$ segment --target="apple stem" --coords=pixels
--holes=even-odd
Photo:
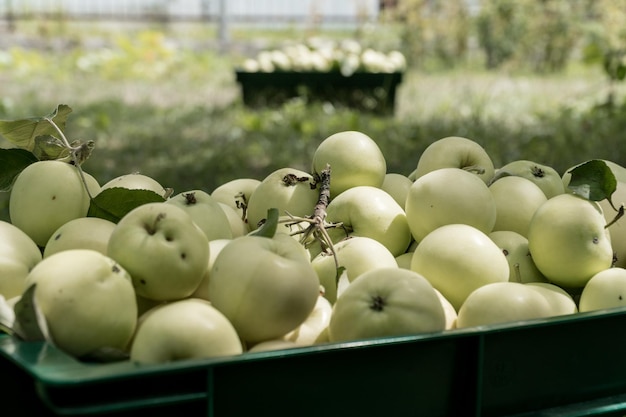
[[[606,229],[618,221],[624,214],[625,209],[624,204],[621,204],[619,208],[618,210],[617,208],[617,213],[613,220],[607,224],[605,226]]]
[[[514,272],[515,274],[516,282],[522,283],[521,273],[520,271],[520,267],[519,263],[515,263],[514,266]]]

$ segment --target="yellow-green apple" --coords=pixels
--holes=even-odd
[[[584,287],[580,295],[579,304],[579,311],[583,312],[623,307],[626,305],[626,269],[619,267],[613,267],[600,271],[593,275]]]
[[[272,238],[257,236],[244,236],[234,239],[221,249],[214,262],[210,274],[208,290],[210,302],[228,318],[243,341],[252,344],[267,340],[280,338],[303,323],[315,306],[319,293],[319,279],[309,259],[298,242],[286,234],[277,234]]]
[[[47,257],[58,252],[69,249],[93,249],[107,256],[107,248],[109,239],[115,226],[114,222],[108,220],[95,217],[84,217],[71,220],[62,225],[54,232],[46,244],[42,256]]]
[[[22,170],[15,180],[11,192],[9,202],[9,215],[12,223],[26,233],[38,245],[43,247],[55,230],[70,220],[86,216],[88,212],[90,201],[89,195],[84,185],[77,167],[68,163],[54,160],[47,160],[33,163]]]
[[[445,329],[448,330],[456,328],[456,321],[458,314],[456,310],[450,301],[438,290],[433,287],[441,303],[444,310],[445,318]]]
[[[280,168],[267,175],[250,195],[247,208],[247,221],[251,230],[258,228],[260,222],[265,219],[270,208],[277,208],[281,217],[289,215],[300,217],[308,216],[312,214],[319,195],[318,189],[311,185],[315,182],[312,175],[300,170],[292,168]]]
[[[410,266],[413,254],[413,251],[409,252],[406,252],[395,257],[397,263],[400,268],[410,269]]]
[[[442,168],[459,168],[475,174],[486,184],[491,180],[495,172],[493,161],[482,145],[475,141],[468,138],[456,136],[449,136],[437,140],[428,145],[419,157],[416,169],[412,174],[413,178],[417,179],[430,172]]]
[[[165,203],[175,205],[181,208],[187,212],[204,233],[209,241],[216,239],[230,239],[233,237],[231,227],[229,222],[227,216],[217,201],[212,198],[211,195],[204,191],[195,189],[190,191],[182,192],[169,198]]]
[[[491,240],[487,234],[472,226],[464,224],[452,224],[439,227],[427,235],[414,250],[410,269],[422,275],[449,300],[457,311],[471,292],[484,285],[496,282],[507,282],[509,278],[509,264],[501,249]]]
[[[432,285],[421,275],[410,270],[395,268],[377,268],[364,273],[351,283],[339,297],[334,305],[328,328],[329,340],[332,342],[347,341],[370,338],[396,336],[443,331],[446,326],[446,318],[442,304]]]
[[[512,161],[497,169],[494,175],[494,179],[506,176],[517,176],[525,178],[535,183],[544,193],[547,199],[565,192],[561,175],[552,167],[544,164],[540,164],[530,160],[521,159]]]
[[[210,277],[210,272],[213,265],[217,256],[222,249],[232,240],[230,239],[215,239],[210,241],[209,242],[209,258],[207,268],[205,273],[200,283],[196,289],[191,295],[190,297],[203,299],[210,300],[208,289]]]
[[[243,219],[243,212],[252,193],[261,182],[260,180],[253,178],[238,178],[226,182],[219,185],[211,192],[211,196],[217,201],[228,205],[237,211]]]
[[[144,174],[136,173],[131,173],[118,176],[110,180],[101,186],[101,191],[111,188],[122,188],[134,190],[149,190],[154,192],[164,198],[168,198],[171,192],[172,191],[165,188],[154,178]]]
[[[414,181],[408,193],[405,208],[406,215],[413,238],[419,243],[428,233],[439,227],[448,224],[466,224],[474,227],[485,233],[491,232],[496,222],[496,206],[494,198],[488,186],[476,175],[459,168],[442,168],[427,173]]]
[[[222,202],[218,202],[218,203],[224,212],[227,218],[231,231],[232,237],[234,238],[242,236],[250,232],[251,231],[248,224],[244,218],[234,209],[230,206]]]
[[[613,261],[613,252],[609,232],[605,227],[606,223],[601,207],[598,203],[570,193],[565,193],[551,198],[538,208],[531,221],[527,238],[530,252],[536,266],[549,281],[560,286],[571,288],[582,288],[594,274],[611,266]]]
[[[331,223],[341,223],[342,227],[328,230],[330,237],[336,242],[348,236],[361,236],[373,238],[383,244],[395,256],[405,252],[411,242],[411,233],[405,212],[401,206],[386,192],[379,188],[368,186],[355,186],[343,192],[332,200],[327,206],[327,221]]]
[[[322,332],[328,327],[332,311],[332,304],[321,294],[320,294],[312,311],[302,324],[301,324],[295,329],[286,334],[283,339],[294,343],[300,346],[306,346],[313,345]]]
[[[149,310],[139,318],[137,329],[130,348],[130,360],[137,363],[152,364],[157,364],[192,359],[200,359],[238,355],[243,352],[243,346],[234,328],[227,318],[206,300],[191,298],[161,304]]]
[[[491,239],[503,252],[509,264],[510,270],[509,281],[525,283],[530,282],[547,282],[547,280],[535,265],[528,247],[528,239],[516,232],[512,231],[495,231],[488,234]]]
[[[406,176],[402,174],[396,173],[386,173],[382,186],[380,188],[382,189],[392,196],[397,203],[404,209],[407,195],[409,189],[412,185],[413,181]]]
[[[319,144],[314,152],[312,162],[312,170],[313,174],[319,174],[329,165],[331,170],[330,193],[332,199],[348,189],[357,186],[381,187],[384,181],[387,170],[386,160],[378,144],[370,137],[362,132],[354,131],[341,131],[326,138]]]
[[[538,291],[525,284],[514,282],[498,282],[484,285],[471,292],[459,309],[456,324],[457,328],[464,328],[502,323],[531,320],[552,316],[552,310],[546,298]]]
[[[26,280],[26,286],[35,285],[34,298],[45,319],[52,343],[65,352],[76,357],[81,357],[95,352],[102,348],[125,349],[135,330],[137,321],[137,306],[132,282],[129,274],[122,266],[102,253],[88,249],[73,249],[60,252],[45,258],[32,269]]]
[[[530,180],[520,176],[505,176],[490,184],[489,188],[494,198],[496,209],[496,220],[492,231],[505,231],[507,230],[517,232],[523,236],[527,236],[529,224],[531,219],[538,207],[548,200],[544,193],[535,183]]]
[[[556,316],[572,314],[579,312],[575,301],[570,293],[569,293],[564,289],[554,284],[545,282],[528,282],[526,285],[540,292],[546,299],[552,311],[551,315]]]
[[[164,202],[142,204],[129,212],[118,222],[109,239],[107,250],[108,255],[117,261],[130,273],[137,293],[146,298],[162,301],[180,299],[190,296],[197,288],[205,274],[209,259],[209,243],[203,231],[199,228],[186,211],[175,205]]]
[[[295,342],[290,340],[280,339],[274,339],[257,343],[248,349],[247,352],[251,353],[258,352],[263,352],[288,349],[302,346]]]
[[[39,247],[35,243],[27,234],[17,227],[8,222],[0,220],[0,294],[7,300],[20,295],[26,290],[25,283],[26,278],[31,269],[42,260],[42,254]]]
[[[384,267],[390,268],[398,266],[394,256],[383,244],[374,239],[361,236],[355,236],[337,242],[334,246],[338,265],[344,268],[350,283],[363,273],[372,269]],[[337,272],[334,256],[330,253],[324,251],[312,258],[311,263],[319,278],[320,283],[324,289],[324,297],[334,304],[337,297]]]

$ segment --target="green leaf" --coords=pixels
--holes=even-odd
[[[258,236],[272,238],[275,234],[277,229],[279,217],[279,212],[277,208],[269,208],[267,216],[262,226],[255,230],[249,233],[250,236]]]
[[[606,163],[602,160],[594,159],[586,162],[575,167],[568,171],[572,176],[568,185],[569,189],[576,194],[593,201],[600,201],[606,199],[612,204],[611,197],[615,191],[617,186],[617,181],[613,173]]]
[[[66,148],[61,140],[51,135],[39,135],[34,140],[34,145],[32,151],[35,156],[40,160],[54,160],[69,156],[69,149]]]
[[[14,309],[15,313],[15,321],[13,326],[13,330],[18,337],[25,341],[47,341],[49,336],[46,320],[36,302],[35,296],[36,284],[32,284],[22,295],[19,300],[15,305]]]
[[[10,190],[15,179],[20,172],[29,165],[37,161],[37,157],[28,151],[23,149],[11,148],[13,149],[0,149],[0,192],[5,192]]]
[[[27,118],[10,121],[0,121],[0,135],[4,136],[8,141],[21,148],[31,151],[35,150],[35,139],[39,136],[59,134],[54,127],[47,119],[53,120],[60,130],[64,131],[67,118],[72,111],[69,106],[61,104],[51,113],[48,116]]]
[[[166,200],[154,191],[148,190],[128,189],[120,187],[116,187],[103,190],[92,199],[88,213],[88,217],[99,217],[116,223],[130,211],[139,206],[147,203],[162,202]]]

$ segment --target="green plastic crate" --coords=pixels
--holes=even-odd
[[[236,81],[240,84],[243,102],[246,106],[254,108],[280,106],[288,100],[295,97],[304,97],[311,101],[328,102],[338,105],[381,114],[392,114],[395,108],[396,94],[397,88],[402,81],[403,73],[373,73],[357,72],[349,76],[342,75],[339,71],[327,72],[293,72],[277,71],[269,73],[261,72],[248,72],[241,70],[235,70]]]
[[[626,308],[609,312],[592,312],[554,318],[421,335],[375,339],[266,352],[250,353],[228,358],[182,361],[160,365],[140,366],[126,361],[106,364],[80,362],[45,343],[21,342],[7,335],[0,335],[1,416],[102,415],[129,416],[343,416],[626,416]]]

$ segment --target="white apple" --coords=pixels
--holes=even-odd
[[[409,252],[406,252],[395,257],[397,263],[400,268],[410,269],[410,265],[412,260],[413,255],[413,251]]]
[[[264,178],[250,196],[247,207],[247,221],[251,230],[258,228],[260,221],[266,218],[269,209],[274,208],[278,209],[281,217],[285,217],[289,214],[296,217],[302,217],[311,215],[319,196],[319,191],[313,186],[314,180],[312,175],[300,170],[291,168],[281,168],[274,171]]]
[[[217,256],[222,249],[232,240],[230,239],[215,239],[210,241],[209,242],[209,258],[207,268],[200,283],[190,297],[203,299],[210,300],[210,297],[208,289],[209,288],[210,272],[213,265]]]
[[[26,233],[38,245],[43,247],[55,230],[70,220],[86,216],[90,205],[90,198],[80,176],[78,169],[73,165],[59,161],[48,160],[36,162],[26,167],[16,178],[11,191],[9,202],[9,215],[12,223]]]
[[[131,279],[127,271],[114,260],[99,252],[88,249],[74,249],[60,252],[45,258],[34,267],[27,278],[26,287],[36,284],[34,298],[45,319],[53,344],[70,355],[81,357],[92,353],[102,348],[125,349],[135,330],[137,321],[137,305]]]
[[[133,339],[130,350],[130,361],[146,364],[157,364],[191,359],[210,358],[237,355],[243,353],[243,346],[234,328],[227,318],[207,301],[193,298],[188,298],[163,304],[155,307],[142,315],[139,320],[136,333]]]
[[[138,189],[141,190],[149,190],[154,192],[164,198],[168,198],[171,191],[165,188],[155,179],[144,174],[136,173],[129,174],[126,174],[113,178],[101,186],[101,191],[111,188],[116,188],[116,187],[134,190]]]
[[[442,304],[432,285],[422,275],[409,270],[397,268],[379,268],[364,273],[351,283],[338,299],[334,305],[328,328],[329,340],[332,342],[347,341],[370,338],[396,336],[443,331],[446,326],[446,318]]]
[[[458,314],[456,310],[450,301],[438,290],[434,289],[441,303],[444,310],[445,318],[445,329],[448,330],[456,328],[456,321]]]
[[[404,209],[408,192],[413,182],[413,181],[406,176],[402,174],[396,173],[386,173],[383,183],[380,188],[385,191],[392,196],[397,203]]]
[[[557,316],[573,314],[578,312],[578,308],[574,299],[566,290],[554,284],[543,282],[530,282],[525,284],[539,292],[547,299],[553,316]]]
[[[192,190],[190,191],[182,192],[169,198],[165,203],[175,205],[185,210],[204,233],[209,241],[216,239],[230,239],[233,237],[231,227],[227,216],[217,201],[212,198],[210,194],[202,190]]]
[[[471,292],[459,309],[456,324],[457,328],[464,328],[494,324],[529,320],[548,317],[552,316],[552,310],[546,298],[538,291],[524,284],[515,282],[499,282],[487,284]]]
[[[244,342],[252,344],[267,340],[279,338],[303,323],[313,309],[319,295],[319,279],[301,245],[291,237],[285,234],[277,234],[272,238],[253,236],[244,236],[233,240],[221,249],[214,262],[210,274],[208,292],[211,303],[229,319]]]
[[[251,231],[247,223],[235,209],[224,203],[220,202],[218,203],[224,212],[227,218],[231,231],[232,237],[234,238],[239,237],[245,235]]]
[[[535,183],[530,180],[520,176],[505,176],[490,184],[489,188],[494,198],[496,209],[496,220],[492,231],[503,231],[507,230],[517,232],[523,236],[527,236],[529,224],[534,214],[538,207],[548,200],[544,193]]]
[[[239,215],[243,218],[243,211],[249,200],[252,193],[261,182],[260,180],[252,178],[237,178],[224,183],[215,188],[211,193],[211,196],[216,200],[229,206],[238,211]]]
[[[325,138],[314,151],[312,163],[312,172],[319,175],[329,164],[331,170],[330,193],[332,199],[348,189],[357,186],[381,187],[384,181],[387,170],[386,160],[377,143],[370,137],[362,132],[354,131],[342,131]]]
[[[459,168],[475,174],[486,184],[494,177],[495,170],[492,159],[483,147],[478,142],[464,137],[454,136],[449,136],[437,140],[428,145],[419,157],[416,169],[411,176],[416,179],[432,171],[442,168]]]
[[[531,221],[527,238],[530,252],[536,266],[549,281],[560,286],[571,288],[582,288],[594,274],[611,266],[613,261],[613,251],[608,229],[605,229],[606,222],[599,204],[574,194],[566,193],[551,198],[538,208]]]
[[[31,269],[42,260],[42,254],[39,247],[35,243],[27,234],[17,227],[8,222],[0,220],[0,294],[7,300],[20,295],[26,290],[25,285],[26,278]]]
[[[342,227],[328,230],[329,234],[335,242],[349,236],[361,236],[373,238],[383,244],[395,256],[405,252],[412,240],[411,233],[405,212],[401,206],[386,192],[379,188],[368,186],[355,186],[343,192],[332,200],[327,207],[327,221],[331,223],[341,223]]]
[[[510,270],[509,281],[525,283],[530,282],[547,282],[547,280],[535,265],[528,247],[528,239],[516,232],[512,231],[495,231],[488,234],[490,238],[503,252],[509,264]]]
[[[406,215],[413,238],[419,243],[428,233],[439,227],[448,224],[466,224],[474,227],[485,233],[491,232],[496,222],[496,206],[494,198],[487,185],[476,175],[459,168],[442,168],[427,173],[414,181],[408,193],[405,208]]]
[[[544,193],[547,199],[565,192],[561,175],[554,168],[544,164],[540,164],[530,160],[516,160],[508,163],[496,170],[493,178],[499,178],[506,175],[518,176],[528,179],[537,185]]]
[[[257,343],[246,351],[251,353],[258,352],[263,352],[295,348],[302,346],[295,342],[290,340],[280,339],[274,339]]]
[[[613,267],[598,272],[592,276],[583,289],[580,295],[579,304],[579,311],[584,312],[622,307],[626,306],[626,269],[619,267]]]
[[[369,270],[382,267],[386,267],[390,268],[398,266],[394,256],[383,244],[371,238],[360,236],[356,236],[337,242],[334,246],[337,258],[338,265],[344,268],[350,283],[363,273]],[[311,261],[311,263],[319,278],[319,282],[324,288],[324,297],[334,304],[337,297],[337,271],[334,257],[331,253],[323,252],[314,257]]]
[[[286,334],[283,338],[285,340],[300,346],[306,346],[313,345],[322,332],[328,327],[332,311],[332,304],[321,294],[320,294],[312,311],[302,324],[301,324],[295,329]]]
[[[209,243],[204,233],[194,222],[189,214],[181,208],[164,202],[142,204],[126,214],[117,224],[110,237],[107,251],[108,255],[117,261],[130,273],[137,293],[144,297],[162,301],[179,299],[190,296],[196,289],[202,280],[207,268],[209,257]]]
[[[58,252],[69,249],[93,249],[103,254],[107,255],[107,248],[109,239],[116,224],[108,220],[95,217],[84,217],[71,220],[59,227],[52,235],[46,244],[42,256],[47,257]]]
[[[410,269],[422,275],[449,300],[457,311],[471,292],[484,285],[496,282],[507,282],[509,278],[509,265],[503,252],[485,233],[474,227],[464,224],[451,224],[437,228],[426,236],[415,249]]]

